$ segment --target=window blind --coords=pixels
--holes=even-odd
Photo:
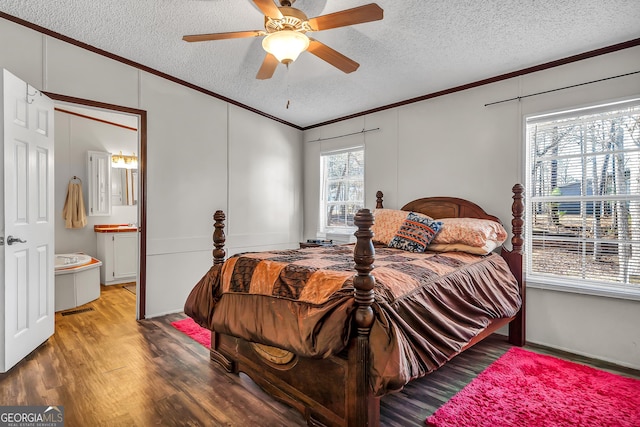
[[[527,160],[527,204],[526,225],[527,245],[526,270],[528,278],[550,278],[559,283],[570,282],[575,286],[617,287],[634,292],[640,291],[640,100],[604,105],[526,119]]]

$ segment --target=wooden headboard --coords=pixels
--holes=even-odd
[[[448,218],[475,218],[492,220],[496,222],[501,223],[500,219],[493,215],[488,214],[479,206],[474,203],[467,200],[453,197],[428,197],[414,200],[404,205],[401,210],[417,212],[427,215],[433,219]],[[383,193],[379,191],[376,193],[377,201],[376,208],[383,208],[382,199]]]

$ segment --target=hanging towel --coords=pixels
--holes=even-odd
[[[65,221],[65,228],[76,229],[85,227],[87,223],[81,183],[69,182],[67,195],[63,210],[63,218]]]

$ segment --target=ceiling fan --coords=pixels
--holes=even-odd
[[[278,64],[282,63],[287,65],[296,60],[300,53],[306,50],[346,73],[351,73],[359,67],[358,63],[320,42],[305,35],[310,31],[319,31],[379,20],[383,19],[383,11],[377,4],[373,3],[309,19],[302,11],[291,6],[296,0],[280,0],[280,8],[271,0],[253,0],[256,5],[265,15],[265,30],[257,30],[191,35],[184,36],[183,41],[192,42],[265,36],[262,42],[263,47],[267,53],[257,74],[256,79],[268,79],[272,77]]]

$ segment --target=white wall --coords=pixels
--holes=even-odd
[[[211,264],[213,211],[220,209],[244,216],[228,227],[233,231],[227,233],[228,246],[232,249],[237,246],[257,248],[292,245],[300,240],[302,215],[300,166],[302,137],[301,132],[180,85],[39,33],[0,18],[0,67],[7,69],[40,90],[143,110],[147,110],[147,290],[146,315],[151,317],[182,310],[186,296]],[[84,158],[73,153],[61,177],[66,186],[71,172],[84,166]],[[285,214],[277,221],[265,221],[261,215],[275,206]],[[284,167],[276,169],[260,167],[267,164],[263,156],[276,156]],[[260,225],[267,227],[253,238],[251,234]],[[251,197],[241,197],[244,191],[250,191]],[[56,193],[56,207],[61,206]]]
[[[226,229],[228,254],[263,249],[281,249],[298,247],[302,232],[302,151],[301,132],[287,126],[279,125],[271,120],[235,106],[230,105],[229,110],[229,208],[227,214],[228,220]]]
[[[364,135],[366,155],[366,206],[374,209],[376,190],[385,192],[385,207],[398,208],[415,198],[442,195],[460,197],[474,201],[508,225],[511,219],[511,187],[516,183],[524,183],[524,145],[523,116],[532,114],[632,96],[640,96],[640,74],[485,107],[487,103],[590,81],[640,70],[640,46],[630,49],[495,83],[305,131],[305,141],[334,137],[366,129],[381,129]],[[542,344],[640,369],[640,301],[634,301],[554,291],[537,287],[535,283],[528,283],[527,322],[527,339],[531,342]],[[304,189],[305,215],[304,238],[314,237],[317,229],[319,190],[319,155],[325,142],[306,142],[304,148],[305,185]],[[325,141],[332,146],[349,146],[352,142],[353,136]]]
[[[138,153],[138,132],[62,112],[56,110],[55,115],[55,232],[55,253],[83,252],[95,257],[97,253],[97,238],[93,228],[95,224],[121,224],[138,223],[137,206],[112,206],[112,216],[87,216],[87,226],[81,229],[66,229],[64,220],[61,213],[66,199],[69,180],[76,176],[81,179],[86,212],[88,212],[88,190],[87,151],[94,151],[114,153],[122,152],[126,154]],[[59,107],[65,109],[64,104]]]
[[[192,286],[197,282],[211,262],[212,239],[212,215],[215,209],[227,210],[227,111],[226,104],[200,93],[186,89],[154,75],[141,73],[141,109],[146,110],[148,119],[147,182],[147,305],[154,308],[153,316],[175,311],[178,302],[183,302]]]

